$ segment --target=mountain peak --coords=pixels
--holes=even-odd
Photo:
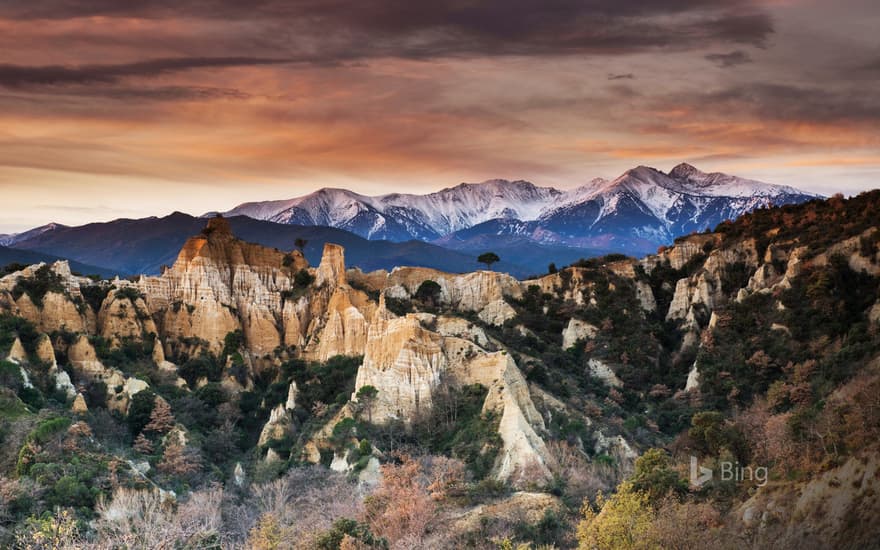
[[[677,165],[669,172],[669,176],[675,179],[688,179],[691,175],[698,174],[702,174],[704,173],[692,165],[684,162]]]
[[[552,187],[543,187],[524,180],[488,179],[479,183],[462,183],[423,195],[399,193],[375,196],[360,195],[349,190],[326,188],[296,199],[243,204],[229,212],[285,224],[329,226],[351,231],[367,239],[403,242],[414,239],[430,242],[492,220],[504,219],[539,224],[527,230],[524,224],[517,232],[534,232],[538,226],[548,238],[580,247],[590,238],[613,231],[652,243],[669,242],[677,230],[690,231],[692,225],[698,225],[700,230],[772,200],[776,203],[783,197],[792,202],[808,196],[800,191],[718,173],[705,173],[687,163],[680,163],[668,173],[646,165],[635,166],[613,180],[596,179],[577,188],[561,191]],[[598,223],[609,215],[614,221]]]

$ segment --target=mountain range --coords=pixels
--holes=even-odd
[[[290,200],[245,203],[223,213],[239,236],[253,242],[290,251],[296,238],[310,241],[304,252],[309,262],[318,262],[324,242],[345,245],[348,264],[369,270],[418,265],[454,272],[466,272],[477,268],[476,255],[492,250],[503,259],[495,268],[519,277],[544,272],[551,262],[563,267],[581,258],[616,252],[640,256],[672,242],[676,237],[712,227],[762,206],[801,203],[819,197],[792,187],[774,185],[718,173],[705,173],[690,165],[680,164],[667,173],[641,165],[612,180],[595,179],[583,186],[565,191],[535,185],[526,181],[491,180],[481,183],[465,183],[425,195],[399,193],[370,197],[347,190],[327,188]],[[18,234],[0,235],[0,246],[71,259],[92,273],[128,275],[159,273],[162,265],[170,264],[187,237],[200,231],[205,220],[176,212],[168,216],[117,220],[74,227],[52,223]],[[0,262],[20,261],[7,252]]]
[[[284,224],[321,225],[344,229],[366,238],[401,242],[415,239],[466,252],[531,243],[550,246],[644,254],[685,234],[710,228],[762,206],[805,202],[819,196],[790,187],[769,184],[720,173],[705,173],[683,162],[667,173],[645,166],[638,166],[611,180],[598,178],[583,186],[564,191],[523,181],[491,180],[479,184],[465,183],[425,195],[395,193],[372,197],[341,189],[325,188],[307,195],[287,200],[244,203],[224,213],[229,216],[240,215]]]
[[[167,216],[118,220],[75,227],[58,226],[13,243],[17,252],[30,251],[69,258],[84,263],[105,266],[102,274],[108,271],[122,276],[134,274],[159,274],[163,265],[171,265],[188,237],[199,234],[206,220],[178,212]],[[473,256],[421,241],[395,242],[368,240],[344,230],[321,226],[284,225],[241,216],[228,217],[232,230],[244,240],[287,251],[293,249],[295,240],[301,238],[308,241],[303,253],[312,265],[318,264],[325,243],[331,242],[345,247],[347,264],[367,271],[419,265],[454,272],[473,270],[480,267]],[[519,276],[528,275],[526,267],[503,259],[495,268]]]

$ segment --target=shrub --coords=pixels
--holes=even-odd
[[[389,544],[383,539],[375,537],[371,532],[368,525],[356,521],[348,518],[340,518],[334,522],[332,528],[319,536],[316,541],[316,547],[320,550],[339,550],[343,542],[346,538],[350,538],[372,548],[387,549]]]
[[[586,501],[582,510],[583,518],[577,527],[577,536],[580,548],[608,548],[631,549],[640,547],[638,541],[647,541],[654,517],[647,495],[636,490],[631,483],[623,482],[615,494],[606,499],[600,492],[597,496],[595,508]]]
[[[224,339],[224,346],[221,357],[228,357],[236,354],[245,344],[243,331],[237,328],[237,330],[227,333]]]
[[[294,282],[297,287],[304,288],[309,286],[314,283],[315,277],[306,269],[301,269],[295,274],[294,278]]]
[[[54,417],[43,421],[29,433],[25,440],[24,444],[20,449],[16,466],[16,473],[20,476],[29,474],[35,457],[39,451],[41,446],[46,444],[49,440],[59,433],[67,429],[71,423],[71,419],[64,417]]]
[[[99,311],[111,288],[111,286],[106,284],[95,284],[93,285],[84,285],[80,287],[80,291],[85,301],[91,308],[95,312]]]
[[[133,396],[129,405],[127,420],[130,432],[134,435],[139,434],[150,421],[150,418],[155,406],[155,394],[149,390],[142,390]]]
[[[678,474],[672,467],[671,460],[663,449],[653,448],[648,450],[635,461],[635,469],[631,479],[634,489],[645,494],[653,504],[671,493],[684,493],[687,488],[686,482],[680,478]]]
[[[385,300],[387,309],[396,315],[403,316],[414,311],[413,305],[410,300],[403,298],[395,298],[386,296]]]
[[[219,381],[222,374],[222,367],[213,356],[203,355],[189,360],[180,367],[179,374],[187,382],[190,387],[195,387],[200,379],[204,377],[209,381],[215,382]]]
[[[0,277],[20,271],[21,271],[28,267],[28,265],[16,262],[12,262],[0,268]]]
[[[413,430],[417,441],[428,447],[431,453],[460,459],[465,463],[476,479],[482,479],[488,475],[502,446],[502,442],[497,430],[500,419],[495,412],[482,413],[482,405],[488,392],[484,386],[477,384],[464,387],[460,389],[443,384],[444,390],[435,395],[431,413],[415,422]]]
[[[145,298],[144,296],[136,287],[127,286],[116,290],[115,298],[120,299],[128,299],[133,303],[139,299]]]
[[[12,293],[16,300],[22,295],[26,293],[33,303],[39,307],[42,307],[43,299],[48,292],[64,293],[66,292],[59,275],[52,271],[50,265],[43,265],[35,271],[32,278],[20,278],[13,289]]]
[[[30,322],[22,318],[3,313],[0,316],[0,352],[7,352],[10,348],[16,337],[20,339],[25,350],[33,350],[39,337],[39,333],[34,325]]]
[[[327,404],[339,403],[343,405],[354,391],[354,384],[357,371],[362,361],[362,357],[335,356],[330,358],[326,363],[307,362],[299,360],[293,360],[286,363],[281,367],[284,375],[296,381],[299,392],[297,400],[306,410],[311,410],[315,403],[320,402]],[[287,388],[284,387],[285,397]]]

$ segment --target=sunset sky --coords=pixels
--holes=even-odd
[[[358,0],[4,0],[0,5],[0,232],[18,231],[51,221],[72,224],[117,218],[227,209],[243,201],[288,198],[330,185],[368,194],[433,191],[463,182],[507,177],[566,189],[643,164],[667,170],[679,162],[828,194],[880,187],[880,9],[877,0],[652,0],[487,0]]]

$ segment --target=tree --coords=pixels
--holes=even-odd
[[[372,424],[372,406],[378,393],[378,389],[371,385],[365,385],[358,390],[356,395],[358,402],[362,403],[368,414],[368,422]]]
[[[651,448],[635,461],[634,473],[631,479],[634,488],[646,495],[651,503],[655,503],[672,492],[680,493],[686,491],[686,485],[673,468],[669,457],[663,449]]]
[[[647,495],[634,489],[631,483],[623,482],[618,487],[617,493],[606,499],[600,491],[596,498],[596,509],[586,501],[582,510],[583,518],[577,526],[577,537],[580,549],[597,549],[606,550],[646,548],[651,547],[648,537],[653,526],[654,514]]]
[[[157,467],[161,472],[171,475],[180,476],[192,474],[196,472],[200,469],[200,458],[193,450],[185,447],[175,438],[170,438],[163,454],[163,458]]]
[[[176,422],[170,406],[166,400],[160,397],[156,397],[154,407],[150,415],[150,422],[144,427],[144,431],[162,434],[166,433],[173,428]]]
[[[308,240],[301,238],[297,238],[294,242],[295,246],[300,252],[304,254],[304,250],[308,243]]]
[[[294,282],[297,287],[303,288],[307,287],[315,281],[315,277],[305,269],[301,269],[295,274],[294,278]]]
[[[557,268],[556,264],[551,262],[548,266],[548,274],[554,274],[558,272],[558,268]]]
[[[255,526],[250,530],[248,538],[248,547],[254,550],[275,550],[281,547],[283,541],[284,533],[275,515],[268,513],[264,513],[258,520]]]
[[[415,298],[424,304],[432,306],[436,306],[440,298],[442,289],[438,283],[432,280],[424,280],[418,288],[415,294]]]
[[[41,518],[33,517],[29,518],[24,528],[16,536],[16,547],[37,550],[50,550],[64,548],[78,537],[79,529],[76,517],[70,509],[56,509],[53,514],[46,514]]]
[[[321,550],[333,550],[343,548],[362,548],[367,547],[385,549],[389,547],[386,540],[376,537],[371,533],[367,525],[348,518],[339,518],[333,524],[331,529],[321,534],[316,541],[316,549]]]
[[[381,467],[382,481],[377,490],[365,500],[365,515],[371,531],[377,535],[386,538],[391,545],[400,540],[406,539],[419,544],[436,510],[436,506],[427,487],[430,481],[419,461],[407,455],[400,455],[400,464],[386,464]]]
[[[144,390],[134,395],[129,405],[127,422],[132,434],[139,434],[150,421],[151,414],[155,405],[155,394],[149,390]]]
[[[478,262],[486,265],[487,269],[491,270],[491,265],[499,261],[500,261],[500,257],[493,252],[486,252],[477,257]]]
[[[148,455],[153,453],[154,449],[153,445],[150,440],[145,437],[143,433],[138,435],[133,444],[133,448],[138,452],[142,454]]]

